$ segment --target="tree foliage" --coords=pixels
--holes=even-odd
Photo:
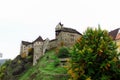
[[[6,69],[7,67],[11,62],[10,58],[9,60],[6,60],[6,62],[0,66],[0,80],[3,80],[3,78],[5,75]]]
[[[119,80],[120,78],[120,59],[119,61],[118,56],[120,53],[117,52],[117,48],[116,44],[108,34],[109,33],[105,30],[101,30],[100,27],[97,29],[88,28],[85,32],[84,32],[82,37],[78,40],[71,51],[71,57],[69,62],[68,71],[69,76],[70,74],[70,79],[73,80]]]

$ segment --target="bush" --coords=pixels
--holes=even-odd
[[[119,80],[120,78],[120,69],[119,64],[120,66],[120,60],[118,58],[119,53],[117,51],[117,47],[115,42],[113,42],[113,41],[106,30],[97,29],[93,30],[92,28],[88,28],[86,32],[83,35],[77,42],[73,48],[71,54],[71,58],[69,62],[71,64],[68,67],[68,74],[69,74],[71,79],[74,80]]]
[[[61,47],[58,52],[57,54],[58,58],[65,58],[69,57],[69,52],[67,48],[65,47]]]

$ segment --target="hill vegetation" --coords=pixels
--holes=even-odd
[[[31,67],[29,66],[32,66],[32,56],[29,56],[25,58],[23,58],[19,55],[13,60],[7,60],[0,68],[0,79],[3,80],[18,80],[19,75],[24,72]]]
[[[12,60],[7,61],[3,66],[2,64],[1,68],[2,68],[0,72],[1,76],[0,75],[1,79],[2,80],[67,80],[68,78],[67,71],[63,66],[62,67],[60,63],[61,63],[59,59],[56,54],[56,50],[55,49],[53,50],[47,51],[43,57],[42,57],[38,60],[38,64],[37,64],[34,66],[32,66],[32,55],[30,55],[25,58],[22,58],[19,54],[14,60],[10,61]]]

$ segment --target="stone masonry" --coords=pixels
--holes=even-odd
[[[58,46],[63,45],[67,47],[71,47],[74,43],[75,45],[76,40],[80,38],[80,37],[83,35],[76,30],[71,28],[64,27],[64,25],[60,23],[56,26],[55,31],[55,39],[49,40],[48,38],[44,40],[43,40],[41,36],[39,36],[36,40],[32,42],[22,41],[21,43],[21,47],[20,54],[26,53],[24,54],[28,55],[29,49],[33,48],[33,65],[37,64],[37,60],[42,56],[43,56],[46,50],[49,50],[53,48],[57,48]]]

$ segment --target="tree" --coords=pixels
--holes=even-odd
[[[105,30],[101,30],[100,27],[97,29],[88,28],[85,32],[84,32],[82,37],[78,40],[77,41],[75,45],[74,45],[72,50],[71,51],[71,57],[69,62],[68,71],[69,76],[70,74],[70,79],[73,80],[119,80],[120,78],[120,60],[118,59],[118,55],[120,55],[120,53],[117,52],[117,48],[116,44],[108,34],[109,33]]]

